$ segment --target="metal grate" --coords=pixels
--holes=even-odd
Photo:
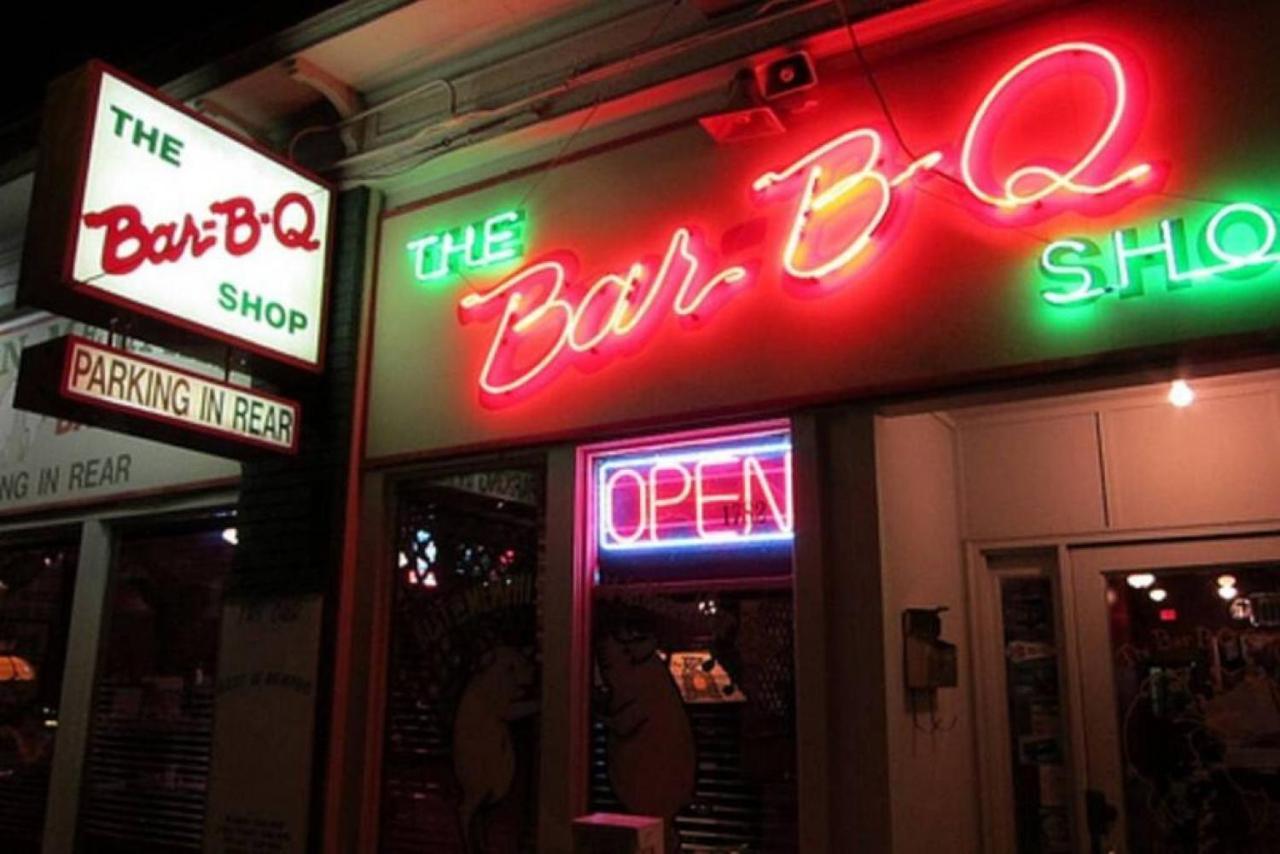
[[[212,743],[216,666],[223,588],[234,552],[219,524],[203,520],[177,528],[150,532],[132,532],[120,539],[112,569],[112,594],[98,680],[96,684],[81,803],[79,833],[80,846],[97,854],[164,854],[202,849]]]
[[[794,694],[791,597],[788,591],[652,595],[629,595],[611,602],[597,599],[598,632],[626,622],[628,629],[654,633],[661,654],[674,649],[710,649],[746,699],[741,702],[683,703],[691,725],[696,755],[693,799],[674,817],[681,852],[688,854],[707,852],[797,852],[797,796],[795,784]],[[589,774],[591,811],[627,812],[609,782],[609,728],[598,703],[592,718]]]
[[[169,720],[140,718],[136,713],[143,689],[133,683],[105,682],[100,684],[93,719],[93,737],[89,752],[82,830],[100,846],[132,851],[201,850],[210,760],[214,694],[207,679],[204,685],[183,691]]]
[[[455,724],[472,680],[503,655],[519,663],[523,682],[507,713],[487,716],[483,708],[477,718],[492,726],[495,740],[508,737],[515,767],[500,796],[484,804],[470,827],[474,837],[484,837],[472,849],[495,853],[534,851],[536,834],[540,620],[536,602],[545,546],[540,506],[541,480],[523,472],[498,472],[482,477],[453,478],[419,487],[401,503],[396,558],[398,573],[394,590],[385,748],[383,757],[380,849],[385,852],[467,852],[462,827],[467,788],[455,771]]]

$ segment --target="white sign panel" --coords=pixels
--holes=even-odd
[[[0,328],[0,515],[147,494],[214,483],[233,482],[239,475],[241,466],[237,462],[12,408],[21,350],[71,332],[86,333],[84,327],[43,314],[20,319]]]
[[[71,277],[80,292],[288,363],[317,370],[320,362],[332,192],[270,156],[103,70],[96,78],[98,88],[89,137],[89,153],[74,231]]]
[[[82,338],[70,338],[61,392],[64,397],[229,440],[292,453],[296,452],[300,417],[299,404],[250,389],[232,385],[168,366],[155,360],[99,345]]]

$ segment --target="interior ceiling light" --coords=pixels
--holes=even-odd
[[[1171,384],[1168,396],[1169,402],[1176,407],[1183,408],[1190,406],[1194,401],[1196,396],[1194,391],[1188,383],[1184,380],[1178,379]]]
[[[1167,591],[1162,588],[1152,588],[1148,594],[1151,599],[1156,602],[1162,602],[1166,600],[1168,595]]]
[[[1238,590],[1233,586],[1222,586],[1218,588],[1218,595],[1223,599],[1227,601],[1232,601],[1238,597]]]
[[[1136,573],[1126,576],[1126,582],[1132,589],[1144,589],[1152,586],[1155,581],[1155,576],[1150,573]]]
[[[1229,587],[1236,587],[1237,581],[1235,577],[1229,574],[1222,574],[1217,579],[1217,584],[1220,588]]]

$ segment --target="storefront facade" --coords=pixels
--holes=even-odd
[[[1268,155],[1280,130],[1270,112],[1263,3],[1232,6],[1084,3],[940,27],[912,6],[811,38],[816,84],[752,105],[773,115],[724,124],[678,120],[597,144],[576,145],[576,122],[546,156],[441,189],[388,186],[376,236],[377,272],[368,311],[358,465],[335,637],[335,693],[324,799],[327,850],[409,850],[430,837],[435,850],[572,851],[572,819],[596,811],[659,815],[682,850],[917,851],[943,845],[968,851],[1154,850],[1200,823],[1199,840],[1259,851],[1270,806],[1265,714],[1238,712],[1274,684],[1266,603],[1275,586],[1277,388],[1269,355],[1276,345],[1275,238]],[[1173,771],[1132,752],[1124,729],[1140,714],[1179,738],[1168,700],[1207,712],[1195,723],[1223,757]],[[1198,395],[1190,407],[1169,403],[1167,384],[1181,377]],[[762,69],[785,55],[768,52],[738,65]],[[1204,69],[1231,68],[1230,88]]]
[[[145,845],[199,846],[209,777],[222,596],[233,563],[239,466],[233,462],[13,409],[11,399],[20,350],[65,333],[71,324],[42,314],[28,314],[6,323],[2,331],[8,392],[1,415],[5,429],[3,524],[3,598],[0,608],[4,653],[3,837],[8,851],[70,851],[77,838],[98,850],[148,850]]]

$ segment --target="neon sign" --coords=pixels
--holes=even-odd
[[[554,365],[577,358],[599,356],[630,337],[643,337],[660,317],[660,307],[695,322],[710,297],[728,286],[744,283],[749,275],[745,267],[731,266],[706,275],[691,231],[681,227],[673,234],[656,274],[648,278],[645,266],[637,262],[623,275],[611,273],[598,277],[575,304],[565,298],[570,276],[564,261],[548,260],[529,266],[489,291],[467,294],[461,301],[463,321],[488,318],[501,306],[499,325],[484,362],[479,381],[483,391],[494,396],[523,389]],[[534,350],[534,356],[526,356],[526,346]]]
[[[966,188],[978,199],[1002,209],[1012,209],[1037,203],[1060,190],[1079,195],[1100,195],[1147,176],[1153,167],[1147,163],[1135,165],[1097,183],[1090,183],[1082,177],[1111,147],[1129,107],[1128,85],[1122,66],[1114,53],[1091,42],[1074,41],[1059,44],[1032,54],[1011,68],[987,93],[973,117],[965,136],[960,160],[961,172]],[[996,111],[1004,98],[1013,98],[1048,75],[1057,72],[1056,63],[1079,59],[1081,55],[1094,57],[1104,62],[1113,93],[1112,112],[1108,122],[1089,150],[1070,167],[1062,171],[1043,165],[1029,165],[1016,170],[1005,179],[999,197],[984,190],[975,176],[975,155],[990,144],[990,135],[983,135],[989,115]]]
[[[782,260],[783,269],[794,278],[817,280],[846,266],[864,251],[888,214],[894,189],[922,170],[928,170],[938,165],[944,157],[937,151],[926,154],[892,177],[888,177],[879,170],[883,145],[880,134],[874,130],[861,128],[842,135],[821,146],[778,172],[767,172],[753,183],[755,192],[763,192],[792,178],[802,170],[806,170],[801,192],[801,201],[792,222]],[[825,260],[810,261],[807,267],[798,257],[807,237],[819,224],[821,213],[840,210],[842,201],[868,188],[872,187],[879,198],[875,212],[847,243]],[[817,188],[824,178],[823,159],[845,148],[866,141],[867,148],[859,168],[817,193]]]
[[[1222,206],[1206,222],[1200,231],[1197,254],[1191,251],[1185,222],[1178,217],[1159,220],[1154,241],[1137,228],[1116,229],[1104,244],[1078,236],[1052,241],[1039,258],[1040,273],[1055,286],[1042,290],[1041,295],[1049,304],[1062,307],[1088,303],[1111,292],[1123,296],[1142,292],[1143,271],[1149,264],[1162,267],[1167,287],[1172,291],[1214,278],[1243,279],[1268,271],[1280,258],[1277,242],[1278,228],[1276,215],[1258,204],[1243,201]]]
[[[1149,162],[1120,168],[1133,101],[1121,62],[1113,52],[1092,42],[1068,41],[1040,50],[1015,63],[981,98],[969,122],[958,158],[959,184],[970,201],[1002,217],[1036,212],[1051,198],[1068,202],[1094,199],[1137,184],[1154,172]],[[502,406],[540,387],[568,364],[606,361],[652,336],[664,311],[687,322],[705,320],[712,308],[750,283],[755,263],[720,266],[697,246],[693,230],[685,225],[672,232],[663,260],[655,272],[640,262],[600,275],[584,287],[573,281],[571,254],[562,251],[527,267],[488,289],[479,289],[462,297],[460,317],[464,323],[498,321],[478,379],[483,400]],[[789,279],[806,286],[846,283],[884,231],[901,194],[930,173],[945,173],[949,160],[941,149],[930,150],[899,169],[886,169],[882,133],[862,126],[840,134],[781,167],[763,172],[750,186],[759,204],[791,203],[791,216],[779,265]],[[1000,181],[993,173],[993,149],[1005,114],[1031,90],[1053,76],[1081,68],[1101,80],[1110,100],[1108,121],[1083,154],[1068,166],[1034,163],[1020,167]]]
[[[634,451],[596,458],[594,477],[598,548],[606,552],[728,548],[790,542],[794,536],[794,505],[792,495],[792,452],[788,436],[777,434],[716,441],[638,453]]]
[[[526,217],[523,209],[513,209],[498,213],[477,222],[456,228],[438,231],[410,241],[405,245],[412,258],[413,275],[417,281],[427,283],[441,280],[459,272],[487,267],[516,259],[522,255]]]

